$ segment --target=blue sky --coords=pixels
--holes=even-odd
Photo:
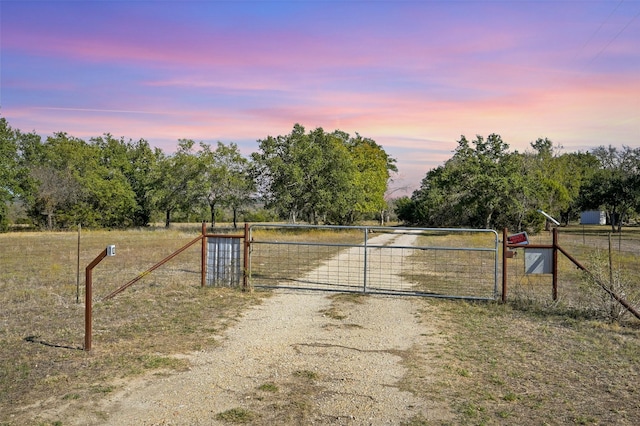
[[[13,127],[47,136],[60,131],[85,139],[106,133],[136,140],[142,138],[170,153],[181,137],[209,143],[235,141],[246,155],[257,150],[257,139],[289,133],[295,123],[331,131],[338,129],[372,138],[398,161],[399,173],[391,187],[417,188],[427,171],[449,159],[460,137],[498,133],[515,150],[524,151],[538,137],[547,137],[568,152],[588,149],[601,145],[640,147],[640,1],[214,1],[60,1],[0,0],[0,113]]]

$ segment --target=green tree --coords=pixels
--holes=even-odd
[[[18,144],[15,131],[9,125],[5,118],[0,117],[0,231],[6,231],[8,226],[8,205],[13,202],[16,197],[21,194],[22,190],[20,183],[20,176],[21,174],[18,153]]]
[[[249,161],[241,155],[237,145],[233,143],[226,145],[219,141],[214,152],[207,144],[201,144],[200,155],[204,164],[204,174],[206,182],[206,197],[210,212],[212,226],[215,226],[216,207],[228,207],[232,209],[234,227],[237,226],[237,215],[240,208],[246,204],[255,190],[255,186],[249,172]]]
[[[96,214],[90,210],[88,203],[88,197],[81,182],[83,178],[93,173],[98,164],[96,150],[87,144],[83,140],[71,137],[65,133],[61,132],[47,138],[46,142],[39,147],[34,140],[26,141],[25,145],[25,158],[29,159],[30,176],[35,188],[29,210],[30,215],[36,224],[41,224],[51,229],[57,226],[64,227],[79,222],[91,226],[96,226]]]
[[[411,198],[407,196],[403,196],[395,199],[395,206],[394,211],[399,221],[401,221],[407,224],[415,224],[420,222],[415,216],[416,212],[415,205]]]
[[[125,174],[135,195],[136,207],[133,213],[133,223],[137,226],[147,226],[150,222],[155,207],[153,202],[154,178],[158,164],[158,159],[162,157],[162,152],[159,148],[152,149],[146,140],[141,139],[134,142],[131,141],[127,143],[127,154],[129,163],[129,167],[125,170]]]
[[[443,165],[429,171],[423,180],[420,189],[413,193],[411,206],[403,204],[398,212],[400,218],[412,220],[416,224],[431,226],[462,226],[486,228],[500,228],[506,226],[513,228],[520,228],[526,215],[526,206],[522,197],[526,189],[526,182],[522,174],[523,163],[521,155],[508,152],[508,146],[498,134],[491,134],[485,139],[479,135],[470,143],[463,134],[459,141],[454,156]]]
[[[327,133],[320,127],[306,134],[304,127],[296,123],[290,135],[266,138],[260,141],[260,152],[252,154],[254,172],[259,189],[269,206],[275,208],[282,216],[294,221],[301,216],[313,223],[321,221],[343,224],[353,223],[361,213],[380,211],[384,203],[384,195],[390,171],[395,169],[394,161],[373,140],[357,136],[353,138],[341,131]]]
[[[256,180],[259,191],[265,200],[267,207],[274,208],[281,217],[285,217],[295,223],[308,202],[314,196],[306,192],[309,187],[316,187],[315,182],[316,171],[309,163],[309,159],[316,157],[320,162],[322,154],[313,149],[303,127],[297,123],[289,135],[273,137],[271,136],[259,141],[259,152],[252,154],[252,174]]]
[[[43,225],[48,229],[52,229],[57,225],[56,218],[61,216],[60,224],[65,225],[65,219],[68,220],[70,216],[70,212],[81,197],[82,189],[80,185],[69,170],[58,170],[50,166],[44,165],[42,166],[35,166],[31,168],[30,177],[35,183],[35,189],[30,206],[29,213],[35,223]]]
[[[640,205],[640,148],[623,147],[621,151],[611,146],[607,147],[601,146],[592,150],[592,154],[598,159],[600,166],[587,183],[581,188],[580,197],[580,204],[583,209],[605,209],[612,231],[621,231],[623,221],[633,212],[638,212]]]
[[[309,133],[301,147],[299,157],[303,180],[303,191],[299,199],[300,209],[309,222],[316,224],[322,219],[341,224],[350,223],[348,214],[355,202],[353,180],[357,170],[349,151],[343,140],[342,136],[349,137],[341,132],[335,132],[329,135],[321,128],[317,128]]]
[[[445,165],[437,167],[429,171],[421,182],[421,187],[412,194],[411,203],[402,202],[397,210],[398,218],[409,224],[436,227],[458,226],[466,222],[461,215],[465,213],[461,208],[461,201],[463,194],[463,187],[458,178],[459,172],[456,162],[449,160]]]
[[[48,137],[46,143],[41,147],[31,144],[25,144],[25,155],[31,158],[31,176],[35,183],[36,189],[31,206],[30,212],[36,223],[45,217],[45,225],[49,228],[56,226],[66,227],[81,223],[86,226],[115,227],[131,226],[131,214],[135,208],[135,196],[121,169],[127,160],[120,158],[113,139],[106,143],[103,139],[89,143],[61,132]]]
[[[205,187],[204,172],[204,164],[194,150],[195,144],[194,140],[182,139],[178,143],[178,149],[176,153],[170,156],[162,156],[158,160],[154,181],[154,188],[153,195],[158,207],[165,213],[165,227],[170,227],[172,213],[177,210],[189,211],[195,206],[199,205],[204,196]]]
[[[559,217],[564,224],[568,225],[569,221],[578,217],[580,212],[579,203],[581,189],[591,178],[597,168],[597,159],[590,153],[575,152],[564,154],[554,160],[553,167],[557,181],[565,188],[567,196],[561,199],[557,206],[559,210]]]
[[[351,191],[353,198],[348,205],[349,208],[343,210],[347,215],[343,223],[352,223],[360,216],[365,214],[376,213],[383,215],[387,205],[384,197],[392,172],[397,172],[395,160],[386,153],[383,148],[370,138],[364,138],[357,134],[354,138],[346,138],[345,144],[349,152],[355,170],[351,174]]]
[[[516,208],[521,204],[512,196],[517,192],[518,184],[518,165],[514,156],[507,154],[508,146],[498,134],[491,134],[485,139],[478,135],[472,143],[475,147],[471,147],[464,136],[460,140],[454,158],[456,162],[457,177],[461,185],[461,196],[458,211],[465,216],[470,226],[489,228],[493,226],[502,226],[493,218],[502,209],[508,209],[510,204]]]
[[[256,190],[256,185],[250,173],[250,165],[249,160],[239,155],[235,146],[235,154],[232,147],[231,157],[227,158],[229,172],[227,180],[228,195],[227,200],[228,207],[232,209],[233,227],[237,229],[237,222],[239,211],[251,202]]]
[[[598,164],[596,157],[590,154],[579,153],[571,153],[558,155],[559,148],[554,146],[550,139],[539,139],[530,145],[535,149],[535,154],[525,154],[526,174],[529,178],[528,187],[533,196],[533,204],[561,220],[565,225],[578,213],[577,202],[582,185],[590,178]],[[543,216],[537,216],[541,221]]]
[[[152,193],[153,189],[153,178],[157,164],[157,159],[162,155],[158,149],[152,150],[147,141],[143,139],[136,141],[125,141],[124,138],[117,139],[106,133],[103,137],[95,138],[90,141],[100,150],[100,164],[109,170],[111,181],[118,181],[123,187],[127,187],[131,190],[134,200],[133,208],[127,213],[126,223],[137,226],[147,226],[150,222],[153,211]]]

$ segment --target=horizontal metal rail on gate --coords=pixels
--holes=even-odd
[[[485,251],[494,252],[496,249],[488,248],[475,248],[453,247],[427,246],[405,246],[395,245],[391,246],[379,245],[360,245],[361,247],[374,248],[402,249],[423,250],[451,251]]]
[[[262,244],[285,245],[296,245],[315,246],[319,246],[342,247],[364,247],[364,245],[360,244],[336,243],[326,243],[304,242],[287,242],[279,241],[257,240],[253,240],[250,244]]]
[[[434,246],[413,246],[391,245],[376,245],[361,243],[357,244],[339,243],[326,243],[304,242],[295,241],[291,242],[281,241],[255,240],[250,243],[253,244],[262,244],[285,245],[323,246],[332,247],[358,247],[367,248],[390,249],[400,249],[423,250],[446,251],[472,251],[495,252],[495,249],[491,248],[467,247],[456,247]]]

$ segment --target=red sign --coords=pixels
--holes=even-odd
[[[529,244],[528,236],[526,232],[522,232],[520,233],[514,234],[507,237],[507,243],[511,245],[511,244],[516,245],[524,245]]]

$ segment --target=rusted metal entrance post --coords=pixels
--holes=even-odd
[[[552,272],[553,276],[552,281],[552,297],[553,301],[558,301],[558,230],[555,226],[552,231],[553,259]]]
[[[505,303],[507,299],[507,253],[508,249],[507,242],[508,229],[504,227],[503,232],[503,236],[502,240],[503,244],[502,251],[502,263],[503,267],[502,274],[502,297],[501,299],[502,303]]]
[[[553,259],[552,272],[553,276],[552,291],[553,300],[556,301],[558,297],[558,252],[562,253],[569,260],[581,270],[587,274],[606,292],[614,299],[624,307],[637,318],[640,319],[640,312],[622,297],[613,292],[613,290],[599,279],[591,272],[559,245],[558,240],[558,231],[555,227],[553,230],[553,241],[552,245],[527,245],[528,248],[540,248],[553,250]],[[507,238],[507,229],[505,228],[503,232],[503,288],[502,301],[506,302],[507,278],[507,256],[505,254],[507,248],[517,248],[522,246],[508,243]]]
[[[243,291],[247,291],[249,288],[249,275],[248,277],[249,269],[250,242],[249,233],[249,224],[245,222],[244,227],[244,245],[243,268],[243,283],[242,287]]]
[[[115,246],[111,245],[106,248],[86,267],[85,274],[85,336],[84,351],[91,351],[92,337],[92,269],[106,257],[115,255]]]
[[[206,286],[207,262],[207,240],[206,235],[207,227],[206,222],[202,221],[202,227],[201,231],[202,235],[201,254],[201,288]]]

